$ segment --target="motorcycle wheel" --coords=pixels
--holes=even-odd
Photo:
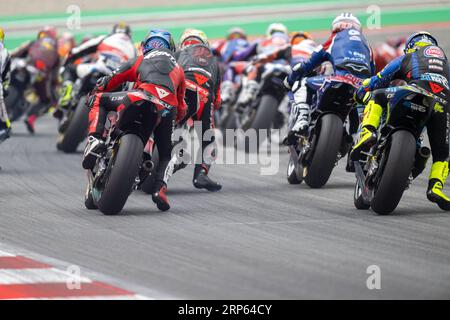
[[[79,101],[75,110],[72,116],[66,129],[64,133],[60,134],[57,144],[57,149],[62,151],[66,153],[73,153],[77,151],[78,146],[83,140],[86,136],[88,127],[88,122],[89,110],[85,104],[85,97],[81,97]]]
[[[153,150],[152,157],[151,159],[154,165],[152,170],[149,176],[145,179],[140,188],[144,193],[148,194],[152,194],[153,192],[153,187],[155,180],[156,167],[158,166],[159,162],[159,155],[157,147],[155,146]]]
[[[141,138],[134,134],[126,134],[120,138],[119,147],[112,159],[109,161],[113,161],[112,165],[101,195],[97,203],[99,210],[106,215],[116,215],[122,210],[132,190],[136,178],[138,174],[142,159],[142,155],[144,148]]]
[[[25,107],[23,105],[25,102],[23,98],[23,93],[17,88],[13,85],[11,85],[8,90],[8,95],[4,100],[7,111],[11,122],[13,122],[17,120],[22,116],[25,111]]]
[[[313,154],[309,165],[307,169],[307,174],[305,178],[305,181],[308,186],[312,188],[320,188],[326,184],[335,165],[343,136],[343,123],[341,119],[337,114],[329,113],[321,117],[318,124],[320,128],[313,151]]]
[[[274,96],[266,94],[267,95],[262,96],[257,110],[252,122],[250,128],[256,130],[257,138],[257,149],[270,135],[270,129],[274,120],[279,106],[279,102]],[[259,135],[259,129],[267,129],[267,135]],[[250,147],[246,143],[246,152],[249,152]]]
[[[416,141],[414,137],[409,131],[404,130],[400,130],[393,133],[391,137],[390,146],[389,150],[385,150],[387,158],[383,166],[378,170],[383,170],[382,175],[374,191],[374,196],[371,202],[372,210],[381,215],[387,215],[394,211],[400,201],[408,181],[409,176],[411,173],[415,158],[416,148]]]

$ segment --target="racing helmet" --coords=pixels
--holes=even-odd
[[[44,28],[39,31],[37,37],[38,39],[46,37],[49,37],[56,40],[57,36],[57,31],[55,27],[51,26],[45,26]]]
[[[241,39],[246,40],[247,38],[247,36],[245,32],[242,28],[236,27],[234,27],[230,29],[229,30],[226,37],[227,40]]]
[[[125,22],[121,21],[113,26],[112,32],[113,34],[118,33],[123,33],[131,37],[131,29],[129,25]]]
[[[361,31],[361,23],[358,18],[351,13],[346,12],[348,13],[343,13],[338,16],[333,20],[332,25],[332,32],[335,33],[341,31],[345,29],[355,29],[359,31]]]
[[[165,30],[157,29],[151,29],[145,38],[141,43],[142,51],[144,55],[154,49],[161,48],[165,48],[170,50],[174,52],[175,50],[175,46],[173,38],[170,32]]]
[[[4,34],[4,29],[0,27],[0,42],[3,43],[4,43],[5,33]]]
[[[291,33],[291,45],[295,45],[298,44],[304,40],[313,40],[313,38],[310,33],[302,31],[298,31],[300,32],[295,32]]]
[[[203,31],[196,29],[186,29],[183,33],[180,38],[180,48],[182,49],[190,45],[198,44],[202,44],[208,46],[209,46],[209,43],[206,35]]]
[[[266,31],[266,35],[267,37],[271,37],[273,33],[282,33],[286,35],[288,35],[288,30],[286,26],[284,24],[280,23],[273,23],[269,25]]]
[[[415,51],[422,47],[433,45],[437,46],[438,44],[437,40],[428,32],[424,31],[420,31],[412,34],[406,41],[404,52],[405,54],[414,52]]]

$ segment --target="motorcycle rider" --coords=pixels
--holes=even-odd
[[[29,132],[33,134],[35,130],[35,122],[37,118],[43,111],[56,102],[56,96],[54,89],[58,82],[58,76],[59,60],[57,40],[57,32],[55,27],[47,26],[38,32],[37,39],[26,43],[11,53],[11,58],[28,58],[30,63],[34,65],[42,74],[35,80],[33,85],[39,101],[31,107],[27,113],[24,121]]]
[[[449,127],[450,117],[448,103],[450,96],[450,91],[448,82],[450,72],[447,57],[435,38],[429,32],[421,31],[413,34],[407,39],[404,54],[391,62],[377,75],[363,81],[363,85],[355,94],[355,99],[366,104],[359,141],[354,147],[351,154],[353,160],[359,160],[362,152],[367,151],[377,140],[377,132],[384,110],[388,111],[389,99],[398,87],[391,87],[387,93],[387,88],[393,80],[403,80],[408,84],[420,87],[441,98],[440,102],[436,105],[427,126],[427,131],[432,151],[433,162],[431,170],[427,192],[427,198],[438,205],[442,210],[450,211],[450,199],[442,192],[448,175],[449,165],[448,161],[449,155]],[[424,161],[422,171],[426,166]]]
[[[234,27],[229,30],[225,41],[221,42],[217,48],[213,48],[213,52],[220,60],[224,69],[223,74],[223,81],[221,84],[221,97],[222,103],[226,104],[234,100],[236,93],[236,85],[239,81],[238,77],[246,66],[245,60],[239,60],[241,52],[250,46],[250,43],[244,30],[238,27]]]
[[[254,62],[246,69],[246,77],[243,78],[243,88],[237,102],[238,106],[242,107],[246,105],[255,98],[259,88],[259,84],[264,68],[264,63],[260,57],[266,57],[276,52],[286,52],[282,50],[289,48],[289,39],[287,27],[280,23],[273,23],[267,28],[266,35],[266,39],[261,42],[252,45],[247,49],[243,50],[243,52],[236,55],[236,59],[245,60],[254,55]],[[282,59],[287,61],[289,57],[278,56],[278,59]]]
[[[186,105],[184,100],[185,92],[185,79],[183,70],[178,64],[174,56],[175,47],[172,36],[167,30],[151,29],[142,43],[143,54],[123,64],[110,75],[99,79],[97,85],[88,98],[88,105],[91,109],[89,115],[89,137],[85,150],[82,165],[84,169],[92,169],[96,161],[96,154],[101,153],[105,147],[105,143],[102,139],[107,113],[125,108],[132,103],[139,103],[138,95],[147,92],[161,100],[165,103],[175,107],[170,110],[166,109],[159,118],[155,116],[153,128],[148,128],[148,138],[153,132],[160,158],[156,171],[154,189],[152,196],[153,200],[161,211],[167,211],[170,207],[167,197],[168,164],[171,158],[172,146],[172,138],[175,121],[180,121],[186,114]],[[125,82],[135,82],[133,91],[112,92]]]
[[[5,34],[3,28],[0,27],[0,77],[0,115],[0,142],[1,142],[8,138],[10,133],[11,127],[10,121],[8,115],[4,101],[4,98],[7,94],[9,84],[10,76],[10,56],[8,50],[5,48],[4,43]]]
[[[208,94],[207,101],[200,101],[198,93],[190,90],[186,90],[186,101],[188,108],[187,118],[193,118],[202,123],[202,163],[195,165],[193,180],[193,185],[199,189],[205,189],[212,192],[219,191],[222,187],[220,184],[210,179],[208,175],[211,164],[204,156],[205,149],[215,142],[203,141],[203,137],[206,131],[214,128],[214,111],[220,108],[221,103],[220,86],[220,72],[218,63],[211,51],[207,37],[203,31],[194,29],[186,29],[180,39],[180,49],[177,53],[179,65],[184,69],[186,80],[191,81],[205,90]]]
[[[302,128],[306,127],[309,123],[310,112],[308,103],[308,95],[312,95],[311,89],[306,86],[306,79],[311,76],[324,73],[325,72],[320,72],[316,69],[304,76],[301,82],[300,87],[295,93],[289,92],[292,103],[291,111],[289,117],[288,127],[289,129],[288,134],[284,142],[287,145],[294,144],[298,140],[297,133],[302,131]],[[291,43],[292,47],[291,52],[291,66],[293,67],[310,59],[311,56],[318,46],[314,41],[311,35],[306,32],[296,32],[291,37]]]
[[[361,23],[357,17],[350,13],[342,13],[333,20],[332,25],[332,33],[326,42],[317,48],[317,49],[306,62],[302,62],[294,66],[292,73],[285,80],[285,85],[287,88],[295,91],[299,89],[300,80],[304,77],[309,75],[326,60],[332,63],[335,75],[345,77],[356,83],[360,82],[365,78],[374,74],[375,67],[373,60],[372,51],[366,39],[362,33]],[[308,131],[309,127],[309,118],[312,96],[308,94],[306,100],[299,101],[302,105],[304,112],[302,117],[298,117],[297,122],[291,131],[288,135],[290,142],[295,141],[292,137],[305,135]],[[359,117],[356,110],[352,110],[349,116],[350,120],[350,135],[357,133],[359,122]],[[354,171],[349,162],[346,169],[348,171]],[[299,82],[294,86],[297,81]]]
[[[131,38],[131,29],[125,22],[120,22],[113,26],[111,34],[96,37],[84,42],[80,45],[72,49],[64,63],[61,72],[63,81],[60,94],[60,98],[58,102],[58,108],[66,108],[72,97],[73,85],[78,76],[78,72],[82,70],[89,70],[96,67],[96,62],[106,61],[115,65],[110,69],[115,69],[114,66],[135,57],[137,53]],[[82,63],[84,67],[78,68]],[[85,71],[84,73],[89,73]]]

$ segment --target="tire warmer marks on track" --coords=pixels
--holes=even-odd
[[[0,250],[0,300],[5,299],[149,299],[135,293],[109,284],[101,281],[96,281],[83,276],[76,276],[67,270],[64,270],[26,256],[14,253],[12,250],[4,251]],[[73,284],[75,279],[76,285]]]

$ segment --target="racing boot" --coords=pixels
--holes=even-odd
[[[224,81],[221,85],[221,100],[223,104],[227,104],[234,100],[235,96],[235,91],[234,84],[231,82],[233,81],[226,80],[228,81]]]
[[[308,133],[309,129],[309,105],[304,103],[299,104],[295,104],[292,109],[291,113],[291,117],[290,121],[294,123],[291,130],[288,132],[287,137],[283,140],[283,144],[287,145],[287,146],[291,145],[295,145],[300,137],[302,136],[306,137]]]
[[[364,111],[364,116],[362,122],[362,129],[360,134],[360,138],[358,142],[353,148],[350,155],[352,161],[358,161],[361,157],[361,153],[369,151],[372,146],[376,143],[377,139],[377,130],[380,124],[383,108],[373,100],[370,100],[367,105]]]
[[[60,97],[58,103],[58,107],[66,110],[69,103],[72,98],[73,87],[73,83],[70,81],[65,81],[62,86],[60,92]]]
[[[195,188],[200,189],[205,189],[211,192],[216,192],[222,189],[222,186],[218,183],[212,180],[208,177],[208,170],[204,167],[206,166],[197,165],[195,168],[194,173],[193,184]]]
[[[241,110],[246,106],[253,100],[256,98],[257,93],[259,89],[259,84],[254,80],[248,80],[244,82],[242,91],[239,97],[237,104],[238,104],[238,108]]]
[[[448,175],[449,169],[449,165],[447,161],[438,161],[432,164],[429,180],[429,183],[427,192],[427,196],[428,200],[437,204],[442,210],[446,211],[450,211],[450,198],[445,195],[442,191],[444,187]]]
[[[37,116],[33,114],[29,116],[24,120],[24,124],[25,123],[27,129],[30,134],[34,134],[35,132],[35,122],[37,118]]]
[[[152,199],[155,204],[156,204],[158,209],[162,211],[166,211],[170,209],[170,205],[166,194],[167,190],[167,185],[163,182],[155,183],[155,190],[152,195]]]
[[[94,135],[89,135],[88,140],[88,142],[85,148],[84,155],[82,163],[82,167],[87,170],[92,170],[94,167],[97,159],[99,155],[105,151],[106,147],[106,145],[104,141],[100,138]]]

